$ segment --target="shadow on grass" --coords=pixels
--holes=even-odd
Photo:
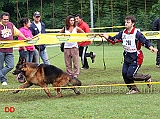
[[[118,86],[120,87],[100,87],[82,88],[78,89],[81,93],[81,95],[77,95],[73,92],[74,91],[69,89],[63,90],[62,89],[62,93],[63,97],[59,98],[55,98],[56,94],[55,91],[51,90],[52,98],[48,98],[48,97],[44,91],[43,90],[39,91],[22,91],[16,94],[14,94],[11,92],[4,92],[0,94],[0,97],[1,103],[7,104],[12,103],[21,103],[35,101],[46,100],[51,100],[56,101],[54,100],[75,99],[82,99],[84,98],[94,96],[92,97],[99,96],[105,96],[122,95],[126,95],[126,92],[128,92],[128,89],[126,87],[122,87]],[[160,90],[158,85],[153,85],[150,89],[145,86],[138,86],[139,90],[140,90],[140,94],[156,94],[160,93]]]
[[[1,94],[0,101],[1,99],[1,103],[8,103],[13,102],[18,103],[22,102],[35,101],[41,99],[46,99],[44,98],[48,99],[47,95],[45,94],[32,94],[26,93],[28,94],[20,93],[14,94],[11,92],[6,92],[8,93],[3,92],[5,93]]]
[[[50,92],[52,96],[52,98],[48,98],[47,94],[45,93],[43,89],[41,90],[27,90],[21,91],[18,93],[14,94],[10,91],[6,92],[1,92],[0,95],[0,102],[3,103],[17,103],[26,102],[40,100],[44,100],[42,99],[48,100],[52,100],[64,98],[67,98],[79,96],[80,95],[76,95],[73,90],[69,89],[62,90],[62,95],[64,96],[60,98],[56,98],[56,91],[54,90],[50,90]]]

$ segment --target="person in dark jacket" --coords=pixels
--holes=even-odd
[[[139,93],[139,91],[137,87],[133,84],[135,80],[136,81],[141,81],[143,80],[147,82],[151,82],[151,77],[149,74],[143,75],[145,74],[139,74],[137,73],[142,63],[143,59],[142,51],[140,50],[140,46],[141,44],[153,52],[157,52],[157,49],[153,47],[149,40],[147,40],[144,36],[139,30],[134,27],[136,22],[136,18],[133,16],[127,16],[125,19],[125,27],[127,28],[119,32],[116,36],[112,37],[107,35],[108,34],[99,34],[100,36],[105,38],[108,41],[114,44],[121,41],[124,48],[123,57],[124,55],[124,61],[122,71],[123,78],[125,83],[131,85],[127,85],[130,91],[127,93],[125,94],[132,94]],[[150,88],[150,85],[147,86]]]
[[[33,18],[34,20],[31,24],[29,29],[32,31],[32,35],[34,36],[40,33],[46,33],[45,29],[45,25],[44,23],[40,21],[41,17],[41,16],[40,12],[36,12],[33,14]],[[42,45],[36,45],[35,48],[35,55],[34,59],[35,57],[35,62],[38,63],[39,63],[38,58],[39,60],[39,54],[44,64],[50,64],[49,60],[48,59],[48,55],[46,49],[46,45],[44,44]]]
[[[158,18],[153,22],[152,29],[154,31],[160,31],[160,17]],[[156,62],[157,67],[159,67],[160,69],[160,40],[158,40],[157,45],[158,53],[157,51]]]

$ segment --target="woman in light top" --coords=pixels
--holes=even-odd
[[[67,73],[73,77],[73,78],[78,79],[79,71],[79,56],[78,43],[76,42],[65,42],[64,47],[64,56],[66,68]],[[65,25],[60,32],[61,33],[84,33],[84,32],[81,28],[77,27],[75,23],[75,19],[74,16],[70,15],[66,17]],[[72,67],[72,61],[73,63],[73,70]]]

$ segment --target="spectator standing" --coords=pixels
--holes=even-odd
[[[32,46],[23,46],[19,48],[19,52],[20,58],[26,58],[27,63],[28,62],[32,62],[33,60],[34,50],[34,48],[35,50],[34,45],[30,45]],[[30,19],[28,18],[22,18],[20,21],[21,28],[19,28],[19,29],[23,35],[27,38],[32,38],[33,36],[31,30],[29,29],[31,22],[30,24]],[[18,74],[17,78],[19,82],[23,82],[25,81],[23,76],[20,72],[20,74]],[[22,37],[18,37],[18,40],[23,40],[23,39]]]
[[[34,53],[34,48],[35,50],[34,45],[30,45],[32,46],[24,46],[19,48],[19,53],[21,58],[24,58],[25,57],[27,62],[32,62]],[[29,29],[31,22],[30,24],[30,19],[28,18],[22,18],[20,22],[21,26],[21,28],[19,28],[19,29],[23,35],[27,38],[32,38],[33,36],[31,30]],[[23,38],[22,37],[18,37],[18,40],[23,40]]]
[[[159,69],[160,67],[160,38],[157,43],[157,48],[158,50],[156,58],[156,64]],[[152,29],[154,31],[160,31],[160,17],[158,18],[153,22]]]
[[[91,43],[91,41],[85,41],[83,42],[78,42],[79,50],[79,56],[81,57],[82,67],[81,69],[89,69],[89,65],[87,59],[87,57],[90,57],[92,61],[92,63],[94,63],[96,54],[92,52],[88,53],[87,54],[88,45],[92,44]],[[88,24],[85,22],[83,20],[81,15],[77,14],[75,18],[76,24],[76,25],[82,29],[85,33],[90,33],[90,29]]]
[[[0,17],[1,20],[0,25],[0,40],[13,40],[13,36],[19,36],[25,40],[30,40],[24,36],[15,26],[13,23],[9,22],[10,16],[8,12],[3,12]],[[7,81],[6,74],[14,68],[14,61],[13,48],[0,48],[0,80],[2,84],[3,85],[7,85]],[[5,62],[5,67],[4,65]]]
[[[41,16],[40,12],[36,12],[33,14],[33,18],[34,20],[31,24],[29,29],[32,31],[32,35],[34,36],[41,33],[46,33],[45,28],[45,24],[41,21],[39,20],[41,20]],[[35,59],[37,64],[38,62],[39,64],[38,58],[39,60],[39,54],[44,64],[50,64],[49,59],[48,61],[48,56],[46,48],[46,45],[44,44],[42,45],[35,45],[35,49],[34,53],[35,51],[35,56],[33,56],[37,59]]]
[[[66,68],[67,73],[73,77],[73,78],[78,79],[79,71],[79,56],[78,43],[76,42],[65,42],[64,47],[64,56]],[[60,32],[61,33],[84,33],[84,32],[81,28],[77,27],[75,23],[75,19],[74,16],[70,15],[66,17],[65,25]],[[73,70],[72,67],[72,62],[73,64]]]

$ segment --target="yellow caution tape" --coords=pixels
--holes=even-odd
[[[47,33],[45,34],[39,34],[33,38],[33,39],[29,41],[23,40],[10,40],[0,41],[1,45],[0,43],[0,48],[19,47],[22,46],[36,45],[45,44],[58,44],[64,42],[74,42],[91,41],[102,41],[102,38],[100,37],[99,36],[100,33]],[[144,31],[146,32],[142,32],[144,36],[148,39],[160,39],[160,31]],[[103,34],[107,34],[111,36],[115,36],[118,32],[108,32],[110,33],[105,33]]]
[[[133,85],[137,85],[152,84],[160,84],[160,82],[147,82],[143,83],[139,83],[125,84],[113,84],[99,85],[95,85],[81,86],[75,86],[61,87],[46,87],[51,90],[52,88],[53,90],[59,88],[64,89],[79,88],[87,88],[102,87],[109,87],[122,86]],[[41,90],[45,88],[16,88],[14,89],[0,89],[0,92],[12,91],[17,90],[22,90],[20,91],[25,90]]]
[[[98,29],[104,29],[117,28],[124,28],[126,26],[113,26],[109,27],[102,27],[94,28],[90,28],[91,30]],[[62,29],[46,29],[47,32],[58,32]]]

